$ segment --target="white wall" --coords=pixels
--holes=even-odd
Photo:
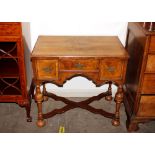
[[[31,31],[31,50],[32,50],[34,46],[37,39],[38,35],[99,35],[103,36],[108,35],[115,35],[119,37],[123,45],[125,44],[125,43],[127,24],[126,22],[104,22],[104,20],[103,19],[99,19],[95,17],[88,20],[84,18],[81,16],[75,19],[67,18],[60,20],[62,19],[56,18],[52,19],[52,18],[47,22],[35,22],[35,21],[30,23]],[[90,81],[89,81],[84,78],[80,77],[77,77],[72,79],[65,84],[63,88],[58,88],[57,86],[50,84],[48,84],[47,88],[51,91],[55,92],[57,94],[62,96],[73,97],[80,97],[78,96],[85,97],[95,95],[103,91],[107,88],[107,86],[103,86],[100,88],[96,88],[94,84]],[[115,94],[116,89],[117,88],[113,86],[114,92]]]
[[[30,88],[30,87],[32,80],[32,69],[30,60],[31,48],[32,50],[31,45],[31,38],[30,23],[28,22],[23,22],[22,25],[22,32],[23,36],[24,48],[25,64],[26,68],[27,84],[27,90],[31,89]]]

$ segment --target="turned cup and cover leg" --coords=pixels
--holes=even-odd
[[[116,107],[115,116],[113,120],[112,121],[112,125],[117,126],[121,125],[120,124],[120,108],[121,104],[123,101],[123,94],[124,96],[123,91],[123,86],[121,85],[119,85],[115,96],[115,99],[114,99],[116,103]]]
[[[48,96],[45,95],[47,91],[46,92],[46,87],[44,83],[43,85],[43,99],[44,101],[48,101]]]
[[[43,127],[45,124],[45,122],[43,118],[42,108],[43,94],[41,92],[40,88],[40,84],[37,84],[36,87],[35,99],[37,103],[38,109],[38,115],[37,126],[39,127]]]
[[[105,99],[105,100],[110,101],[112,100],[112,83],[110,80],[108,90],[109,94],[111,94],[111,95],[106,96]]]

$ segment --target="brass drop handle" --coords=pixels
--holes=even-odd
[[[75,68],[79,69],[83,69],[84,67],[84,65],[79,63],[76,63],[75,66]]]
[[[114,73],[113,72],[115,71],[115,67],[114,66],[110,66],[106,68],[108,72]]]
[[[42,70],[47,73],[51,73],[52,72],[52,68],[50,67],[44,67]]]

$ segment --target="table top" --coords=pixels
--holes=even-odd
[[[128,54],[121,43],[117,36],[39,36],[36,43],[31,56],[32,58],[35,57],[119,57],[128,58]]]

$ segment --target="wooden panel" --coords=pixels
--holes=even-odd
[[[149,54],[148,56],[146,68],[146,72],[155,72],[155,55],[153,55]]]
[[[14,36],[21,35],[21,24],[19,23],[6,23],[0,22],[0,35],[3,36]]]
[[[154,117],[155,115],[155,96],[142,96],[141,98],[139,107],[138,112],[138,116],[147,117]]]
[[[79,70],[84,71],[93,71],[98,70],[98,61],[94,59],[88,59],[90,58],[86,59],[80,59],[76,58],[78,59],[72,58],[64,58],[60,60],[60,66],[59,64],[60,70],[70,70],[75,71]]]
[[[72,78],[73,77],[79,76],[86,77],[88,79],[94,81],[97,85],[98,78],[98,74],[89,72],[82,72],[82,73],[77,71],[76,73],[74,72],[60,72],[59,75],[59,79],[58,83],[65,83],[67,80]]]
[[[128,55],[126,51],[119,40],[118,37],[114,36],[66,36],[39,36],[39,37],[35,46],[33,50],[32,55],[33,57],[37,56],[38,57],[55,57],[59,56],[61,57],[65,56],[72,57],[70,56],[85,57],[111,57],[128,58]]]
[[[57,79],[58,77],[58,60],[39,60],[38,59],[37,64],[36,68],[37,66],[37,71],[38,79]]]
[[[151,37],[150,46],[150,50],[151,52],[155,52],[155,36],[153,36]]]
[[[144,77],[144,79],[142,87],[142,93],[145,94],[143,93],[150,94],[154,94],[155,92],[155,74],[146,74]]]
[[[113,80],[118,79],[122,79],[123,66],[123,62],[121,60],[117,59],[103,59],[102,61],[101,59],[100,66],[100,79],[103,80],[108,80],[115,79]]]

